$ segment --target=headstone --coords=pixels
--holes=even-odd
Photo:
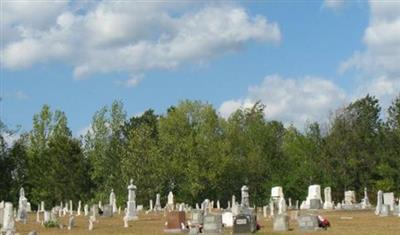
[[[263,206],[263,217],[266,218],[267,216],[267,206]]]
[[[270,206],[269,204],[270,211],[270,215],[272,218],[275,214],[275,209],[276,211],[275,204],[275,203],[273,199],[271,197],[270,202]]]
[[[255,214],[240,214],[234,217],[233,230],[233,234],[249,233],[253,233],[256,231],[257,227],[257,218]]]
[[[91,211],[91,215],[93,218],[93,222],[96,221],[96,217],[99,216],[99,208],[97,204],[93,204],[95,205],[92,205]]]
[[[48,211],[44,211],[44,217],[43,222],[46,223],[50,222],[51,220],[51,213]]]
[[[89,208],[88,204],[85,204],[84,209],[84,216],[88,216],[89,214]]]
[[[117,212],[116,197],[113,189],[111,189],[111,192],[109,198],[109,203],[112,207],[112,213],[116,213]]]
[[[40,212],[39,209],[36,213],[36,221],[37,223],[41,223],[40,216]]]
[[[185,212],[183,211],[170,211],[167,213],[165,227],[164,232],[169,233],[177,233],[182,232],[186,230],[186,225],[185,227],[186,221]]]
[[[380,189],[377,194],[377,204],[375,212],[376,215],[379,215],[381,213],[383,202],[383,193]]]
[[[220,202],[221,201],[217,200],[217,209],[220,210],[221,209]]]
[[[241,192],[241,205],[243,208],[247,208],[250,207],[249,196],[249,189],[245,184],[243,187],[242,185]]]
[[[124,216],[123,218],[124,224],[124,228],[128,228],[129,226],[129,220],[127,216]]]
[[[23,188],[21,187],[19,194],[19,200],[17,216],[17,221],[21,221],[25,224],[27,220],[28,212],[27,204],[28,202],[26,196],[25,198],[25,193]]]
[[[103,206],[103,212],[102,216],[105,217],[112,217],[113,215],[113,209],[112,205],[107,204]]]
[[[280,215],[285,214],[287,209],[286,206],[286,202],[284,198],[285,197],[280,197],[279,201],[278,202],[278,214]]]
[[[136,189],[137,189],[135,185],[133,185],[133,181],[131,178],[130,183],[130,184],[128,187],[128,193],[127,212],[127,216],[129,220],[134,220],[138,219],[137,215],[136,206]]]
[[[75,225],[75,219],[73,215],[72,214],[69,218],[68,223],[68,230],[71,230]]]
[[[273,231],[288,231],[289,229],[289,219],[287,215],[281,214],[276,216],[273,219]]]
[[[70,215],[73,215],[73,204],[72,200],[70,200],[69,207],[70,207],[69,210]]]
[[[154,210],[157,211],[162,211],[162,209],[160,199],[160,194],[157,193],[156,196],[156,201],[154,206]]]
[[[317,216],[313,215],[299,215],[298,218],[298,225],[300,230],[303,231],[313,231],[317,229],[318,229],[319,223],[318,225],[318,220]]]
[[[36,231],[32,230],[34,231],[31,231],[27,234],[30,235],[38,235]]]
[[[44,212],[45,210],[45,205],[44,201],[41,201],[40,206],[40,212]]]
[[[149,210],[152,211],[153,211],[153,201],[151,198],[149,201]]]
[[[355,192],[356,191],[348,190],[350,191],[345,191],[344,198],[344,204],[348,205],[352,205],[352,204],[356,203]]]
[[[371,208],[371,205],[369,201],[367,190],[367,188],[364,188],[364,198],[363,198],[361,203],[362,207],[362,209],[367,209]]]
[[[0,231],[6,233],[6,234],[9,233],[13,234],[15,232],[14,213],[13,207],[12,203],[8,202],[6,202],[4,206],[4,212],[3,216],[2,227]]]
[[[277,187],[272,187],[271,190],[271,196],[274,200],[275,198],[277,199],[281,197],[284,197],[283,190],[281,186],[275,186]]]
[[[93,230],[94,224],[94,223],[96,220],[94,216],[90,216],[88,222],[88,230],[91,231]]]
[[[299,202],[300,201],[296,200],[295,207],[296,210],[300,209],[299,208]]]
[[[331,187],[326,187],[324,190],[324,197],[325,201],[324,199],[323,209],[333,209],[332,199],[331,194]]]
[[[380,216],[389,216],[390,212],[390,205],[384,204],[383,204],[381,209]]]
[[[233,225],[233,213],[229,211],[226,211],[222,213],[222,222],[225,227],[232,227]]]
[[[77,216],[80,216],[81,214],[81,202],[79,199],[78,203],[77,212]]]
[[[232,195],[232,204],[231,202],[233,208],[233,205],[237,204],[236,203],[236,199],[235,195]]]
[[[390,193],[384,193],[383,196],[383,204],[391,206],[390,207],[390,211],[393,211],[394,209],[395,202],[394,197],[394,193],[392,192],[388,192]]]
[[[292,202],[291,198],[288,198],[288,209],[293,209]]]
[[[306,199],[305,205],[302,207],[305,209],[320,209],[322,204],[321,193],[321,189],[320,185],[310,185],[308,189],[308,195]],[[320,201],[319,206],[318,208],[314,208],[316,207],[311,208],[311,200],[314,200],[312,199],[318,200]],[[314,202],[313,205],[313,206],[317,206],[318,204]]]
[[[170,191],[167,198],[167,205],[169,208],[173,208],[174,206],[174,196],[172,192],[173,191]]]
[[[203,224],[204,211],[202,210],[195,209],[197,210],[192,210],[191,215],[191,221],[190,221],[192,225],[199,225]]]
[[[222,231],[222,216],[223,215],[219,214],[210,213],[204,216],[203,228],[203,232],[206,234],[210,234],[208,233],[214,234],[223,232]]]
[[[321,200],[317,199],[310,199],[310,204],[309,209],[319,209],[323,208],[321,206]]]

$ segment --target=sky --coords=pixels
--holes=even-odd
[[[22,131],[29,131],[32,126],[32,117],[45,104],[65,112],[72,132],[76,137],[88,130],[93,114],[104,105],[109,105],[115,100],[122,100],[128,116],[139,115],[150,108],[161,114],[165,113],[167,108],[186,99],[203,101],[212,104],[222,117],[226,118],[238,108],[249,107],[259,100],[266,104],[265,119],[282,121],[286,125],[293,125],[301,129],[309,122],[327,122],[332,112],[357,99],[370,94],[378,98],[383,109],[387,109],[393,99],[400,94],[400,1],[347,1],[343,0],[283,1],[117,1],[38,1],[1,0],[1,84],[0,118],[10,128],[20,127]]]

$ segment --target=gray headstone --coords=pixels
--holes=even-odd
[[[380,216],[389,216],[390,212],[390,205],[389,205],[386,204],[382,205]]]
[[[321,209],[321,200],[319,199],[310,199],[310,209]]]
[[[204,224],[203,223],[203,216],[204,218],[203,210],[199,210],[195,209],[197,210],[192,210],[191,215],[191,224],[196,225]]]
[[[220,214],[214,214],[210,213],[206,215],[205,214],[203,221],[203,231],[205,234],[209,234],[211,233],[213,234],[222,232],[222,215]]]
[[[274,216],[273,221],[273,231],[288,231],[289,229],[289,219],[287,215],[286,215],[280,214],[282,215],[278,215]]]
[[[313,231],[317,229],[318,227],[318,221],[317,216],[313,215],[299,215],[298,217],[298,221],[299,229],[303,231]]]
[[[37,232],[33,230],[34,231],[31,231],[27,234],[30,235],[37,235]]]
[[[113,215],[113,206],[109,204],[107,204],[103,206],[103,215],[101,216],[106,217],[112,217]]]

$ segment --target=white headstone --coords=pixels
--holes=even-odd
[[[156,201],[154,206],[154,210],[157,211],[161,211],[162,209],[160,198],[160,194],[157,193],[156,196]]]
[[[349,190],[347,191],[345,191],[344,198],[344,203],[347,205],[351,205],[355,203],[356,203],[355,192],[356,191]]]
[[[85,204],[84,209],[84,216],[88,216],[89,214],[89,208],[88,204]]]
[[[389,205],[390,207],[390,211],[393,211],[394,209],[395,204],[394,193],[392,192],[388,192],[390,193],[384,193],[383,196],[383,204],[385,205]]]
[[[78,202],[77,215],[78,216],[82,215],[81,214],[81,201],[79,200]]]
[[[304,205],[303,209],[309,209],[311,204],[310,201],[314,199],[314,200],[316,199],[320,200],[321,204],[322,204],[321,192],[321,188],[320,185],[310,185],[308,189],[308,195],[306,199],[305,205]]]
[[[243,185],[241,189],[241,205],[243,208],[247,208],[250,207],[249,196],[249,188],[245,185]]]
[[[109,203],[112,207],[112,213],[116,213],[117,212],[116,197],[113,189],[111,189],[111,192],[109,198]]]
[[[4,212],[3,216],[2,227],[1,231],[5,233],[13,234],[13,232],[15,232],[14,213],[13,207],[12,203],[8,202],[6,202],[4,206]]]
[[[367,209],[371,207],[371,205],[369,201],[367,190],[367,188],[364,188],[364,198],[363,198],[361,203],[362,209]]]
[[[167,204],[169,207],[173,208],[174,204],[174,196],[171,190],[168,195]]]
[[[277,187],[272,187],[271,190],[271,197],[273,198],[277,198],[284,197],[283,190],[284,189],[280,186],[275,186]]]
[[[323,205],[323,209],[333,209],[332,199],[331,194],[331,189],[330,187],[326,187],[324,190],[324,198],[325,200]]]
[[[128,187],[128,196],[127,209],[127,213],[126,215],[129,220],[135,220],[137,219],[136,202],[136,189],[137,189],[135,185],[133,185],[133,181],[131,178],[130,183],[130,184]]]

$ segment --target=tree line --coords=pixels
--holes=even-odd
[[[176,201],[194,204],[207,198],[220,201],[224,207],[232,195],[240,196],[240,187],[245,184],[249,186],[251,204],[262,205],[267,204],[272,186],[283,186],[285,195],[293,200],[305,200],[309,184],[320,184],[322,188],[331,185],[333,201],[342,201],[344,190],[355,190],[360,200],[365,186],[369,189],[370,199],[374,202],[377,190],[400,192],[400,95],[394,99],[388,110],[382,111],[377,98],[367,95],[333,112],[328,123],[308,123],[302,131],[292,125],[286,126],[280,121],[266,119],[264,114],[269,108],[258,102],[250,108],[238,109],[225,120],[209,103],[185,100],[169,108],[162,116],[149,109],[139,116],[127,117],[122,102],[116,101],[110,106],[103,107],[94,114],[89,131],[79,138],[72,136],[65,113],[59,110],[52,111],[48,105],[44,105],[40,111],[33,116],[32,130],[22,134],[9,147],[5,141],[5,134],[9,131],[1,122],[0,151],[0,199],[17,203],[19,187],[24,187],[27,196],[34,206],[43,200],[48,207],[67,200],[82,201],[89,203],[100,201],[107,202],[110,191],[114,188],[118,205],[124,205],[127,198],[127,186],[131,177],[138,189],[137,194],[138,204],[148,205],[148,199],[155,199],[156,193],[160,193],[164,202],[169,191],[174,191]]]

